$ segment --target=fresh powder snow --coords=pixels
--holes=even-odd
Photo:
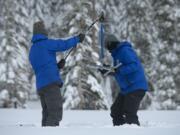
[[[139,117],[141,125],[140,127],[133,125],[128,125],[128,124],[121,126],[113,127],[110,116],[110,111],[84,111],[78,110],[80,111],[74,110],[64,111],[63,115],[63,119],[61,122],[59,127],[41,127],[41,109],[37,106],[37,108],[21,109],[0,109],[0,135],[30,135],[34,134],[43,135],[97,135],[108,135],[112,134],[129,135],[131,134],[136,135],[142,135],[140,134],[147,135],[176,135],[180,134],[180,111],[139,111]]]

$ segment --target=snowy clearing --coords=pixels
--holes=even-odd
[[[62,121],[60,127],[51,127],[43,128],[40,126],[41,120],[41,110],[39,109],[0,109],[0,135],[30,135],[34,134],[41,135],[69,135],[90,135],[94,134],[101,135],[120,134],[125,135],[131,135],[129,134],[138,135],[144,134],[149,135],[176,135],[180,134],[180,111],[141,111],[139,112],[141,127],[138,127],[134,125],[126,125],[119,127],[112,127],[111,120],[109,115],[109,111],[64,111],[64,116]]]

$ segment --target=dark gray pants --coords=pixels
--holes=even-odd
[[[122,125],[127,123],[128,124],[135,124],[140,125],[137,114],[137,112],[139,108],[140,103],[143,98],[145,94],[145,91],[143,90],[140,90],[133,92],[126,95],[120,94],[118,96],[115,101],[111,107],[111,116],[113,120],[113,125],[116,126]]]
[[[62,99],[60,91],[60,89],[59,85],[55,84],[51,84],[44,88],[39,91],[38,94],[39,94],[42,108],[42,126],[59,126],[59,123],[62,119],[63,108],[62,107]]]

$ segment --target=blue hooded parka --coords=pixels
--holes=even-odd
[[[42,34],[34,34],[32,38],[32,44],[29,55],[29,60],[35,73],[36,79],[36,84],[37,90],[41,90],[44,87],[50,84],[55,83],[62,84],[63,82],[60,76],[58,66],[57,68],[56,52],[60,52],[65,51],[71,48],[76,46],[79,41],[79,37],[77,36],[70,38],[66,40],[58,39],[59,40],[52,39],[48,39],[48,37]]]
[[[126,94],[139,90],[147,91],[148,89],[148,84],[145,75],[144,69],[137,55],[133,49],[131,44],[130,43],[126,41],[127,42],[120,42],[117,46],[116,48],[111,51],[111,54],[113,58],[114,66],[115,66],[120,63],[121,63],[121,66],[117,69],[115,73],[115,77],[121,89],[121,93],[124,94]]]

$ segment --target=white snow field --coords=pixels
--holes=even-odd
[[[118,127],[112,127],[111,119],[109,115],[109,111],[64,111],[63,119],[59,127],[41,127],[41,109],[0,109],[0,135],[118,135],[175,135],[180,135],[180,111],[139,111],[139,115],[141,124],[141,128],[135,125],[125,125]]]

